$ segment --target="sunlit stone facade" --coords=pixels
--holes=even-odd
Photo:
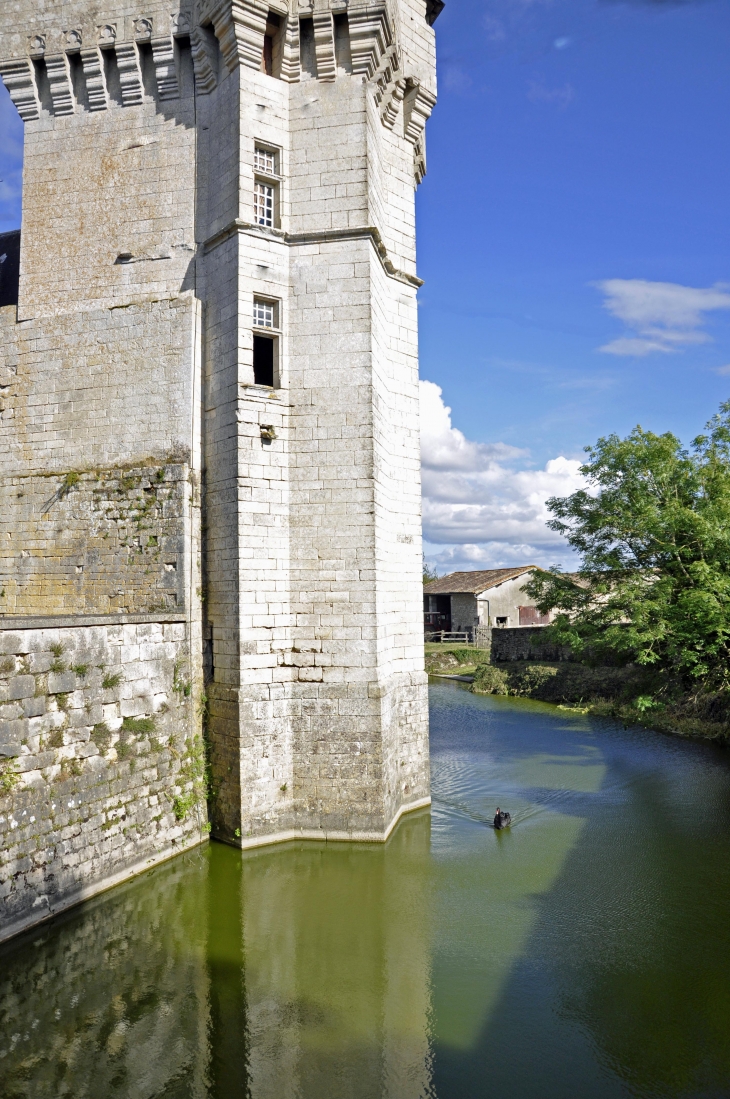
[[[90,889],[148,858],[159,858],[201,837],[184,805],[195,804],[194,739],[205,730],[210,748],[212,833],[244,847],[296,836],[384,840],[402,811],[429,803],[427,712],[422,647],[414,190],[425,172],[425,123],[435,102],[434,21],[441,0],[392,0],[388,3],[204,0],[173,6],[135,0],[11,0],[0,8],[0,74],[26,126],[19,302],[0,309],[1,432],[0,595],[0,750],[7,781],[0,814],[14,925],[62,905],[70,887]],[[144,782],[128,800],[139,826],[112,845],[108,829],[83,873],[72,868],[50,817],[43,831],[14,840],[55,782],[79,807],[83,848],[85,789],[93,785],[98,828],[109,824],[98,784],[128,792],[131,757],[169,774],[167,795],[150,805]],[[113,676],[90,656],[92,646],[115,654]]]

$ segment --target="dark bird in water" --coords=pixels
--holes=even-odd
[[[511,817],[510,813],[501,811],[498,806],[496,812],[494,819],[494,828],[498,830],[507,827],[511,824]]]

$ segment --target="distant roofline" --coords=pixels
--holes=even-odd
[[[476,595],[530,572],[539,570],[538,565],[531,565],[489,570],[460,571],[452,573],[424,585],[424,594],[472,594]]]

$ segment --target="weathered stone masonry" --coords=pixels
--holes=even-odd
[[[295,837],[383,840],[404,810],[429,803],[426,685],[420,641],[421,583],[414,188],[425,172],[424,126],[435,101],[434,22],[440,0],[314,0],[186,0],[176,9],[137,0],[8,0],[0,13],[0,74],[26,126],[19,302],[0,309],[0,797],[2,935],[206,836],[200,754],[204,723],[212,769],[212,834],[245,846]],[[256,363],[266,347],[271,377]]]

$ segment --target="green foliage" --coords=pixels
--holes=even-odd
[[[103,755],[108,750],[111,739],[112,732],[106,722],[102,722],[93,726],[91,734],[91,738],[97,746]]]
[[[123,719],[121,727],[123,731],[135,734],[148,734],[154,732],[156,725],[155,716],[138,718],[126,717]]]
[[[50,646],[50,650],[54,657],[54,659],[50,667],[50,671],[54,673],[59,674],[66,670],[66,664],[60,659],[65,651],[65,646],[61,643],[55,643]]]
[[[90,665],[82,663],[72,666],[72,671],[78,676],[82,678],[86,676]]]
[[[49,748],[59,748],[63,746],[64,742],[64,733],[62,728],[54,728],[49,737],[47,744]]]
[[[20,781],[20,774],[18,773],[12,760],[9,760],[0,762],[0,796],[5,796],[11,793]]]
[[[176,662],[174,666],[172,688],[179,698],[185,697],[186,698],[190,697],[192,689],[191,681],[182,679],[180,675],[180,663]]]
[[[423,585],[430,583],[439,578],[434,568],[428,565],[424,556],[422,560]]]
[[[79,473],[75,471],[70,471],[65,476],[60,487],[59,494],[61,497],[65,497],[70,492],[72,488],[78,484],[81,478]]]
[[[479,667],[475,673],[472,689],[474,693],[505,695],[510,693],[507,677],[504,671],[491,664],[484,664]]]
[[[102,687],[105,689],[114,689],[122,682],[122,673],[110,673],[105,675],[102,681]]]
[[[172,807],[176,819],[180,821],[185,820],[191,810],[203,806],[209,797],[211,782],[211,777],[204,739],[200,736],[195,736],[190,744],[178,777],[179,784],[192,786],[189,790],[173,799]]]
[[[588,460],[581,468],[590,486],[567,497],[547,501],[553,517],[548,526],[564,535],[583,560],[575,579],[555,569],[534,575],[526,589],[542,611],[557,610],[550,639],[599,660],[611,651],[623,660],[668,670],[677,686],[688,689],[693,682],[726,689],[730,684],[730,400],[721,409],[687,451],[673,434],[656,435],[637,426],[625,440],[613,434],[587,449]]]

